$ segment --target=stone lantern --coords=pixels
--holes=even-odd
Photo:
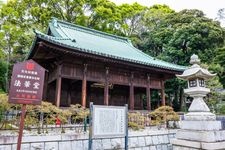
[[[198,149],[213,150],[225,149],[225,130],[222,130],[221,122],[216,120],[216,115],[210,112],[210,110],[206,104],[203,99],[211,90],[205,86],[205,81],[211,78],[216,75],[211,73],[206,69],[199,67],[200,60],[197,55],[193,54],[191,57],[190,63],[193,65],[184,71],[182,75],[177,75],[178,78],[188,81],[188,88],[184,89],[184,93],[194,98],[188,110],[189,112],[184,115],[184,120],[180,124],[181,129],[177,131],[176,138],[172,142],[173,146],[173,150],[181,150],[183,149],[194,150]]]
[[[188,94],[191,97],[193,97],[193,101],[191,104],[191,105],[188,110],[190,112],[184,117],[188,120],[200,120],[198,119],[203,120],[203,119],[208,120],[211,116],[214,120],[216,116],[214,114],[210,113],[210,111],[208,107],[204,101],[203,98],[204,97],[210,92],[210,88],[206,88],[205,81],[215,76],[217,74],[212,74],[206,69],[204,69],[199,66],[200,60],[196,54],[195,56],[195,54],[191,56],[190,64],[191,62],[192,66],[184,71],[182,75],[177,75],[178,78],[189,81],[188,82],[188,88],[186,89],[184,89],[184,93]]]

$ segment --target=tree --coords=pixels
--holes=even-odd
[[[215,56],[215,51],[217,47],[223,46],[224,42],[224,37],[225,33],[223,29],[218,22],[212,20],[205,17],[202,11],[196,10],[183,10],[177,13],[170,13],[166,15],[162,22],[156,26],[158,27],[153,29],[155,30],[151,32],[146,40],[142,44],[142,46],[148,45],[153,48],[154,55],[160,58],[170,62],[183,65],[187,65],[189,61],[190,56],[194,53],[199,55],[203,62],[210,62]],[[152,29],[152,26],[149,28]],[[150,53],[152,53],[150,49]]]
[[[153,5],[152,7],[148,8],[146,12],[143,17],[143,23],[146,29],[145,32],[141,32],[140,41],[137,45],[141,49],[146,53],[151,55],[152,56],[156,57],[162,53],[163,49],[163,44],[168,41],[167,37],[169,37],[168,33],[169,34],[172,34],[167,31],[167,28],[163,28],[161,27],[164,23],[165,25],[165,19],[169,14],[173,14],[175,12],[166,5]]]
[[[141,31],[143,27],[143,26],[142,22],[141,22],[146,9],[147,8],[137,3],[133,3],[132,5],[127,4],[123,4],[119,6],[118,5],[118,10],[121,16],[120,20],[119,21],[118,26],[117,26],[123,34],[123,35],[128,36],[130,36],[136,34],[136,35],[141,33],[138,31]]]
[[[212,68],[218,75],[219,77],[219,79],[225,89],[225,58],[224,60],[225,56],[225,47],[222,48],[220,48],[218,49],[216,57],[215,62],[219,64],[218,65]]]
[[[223,9],[219,9],[217,15],[219,17],[215,18],[221,22],[221,24],[225,25],[225,8],[221,8]]]

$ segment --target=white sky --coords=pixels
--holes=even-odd
[[[224,8],[225,8],[225,0],[109,0],[112,1],[118,5],[123,3],[127,3],[131,4],[135,2],[137,2],[142,5],[147,6],[151,6],[155,4],[165,4],[169,6],[170,8],[176,10],[174,11],[179,11],[185,9],[197,9],[201,10],[205,13],[207,17],[214,19],[217,17],[217,13],[219,9]]]

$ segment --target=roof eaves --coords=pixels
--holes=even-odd
[[[76,49],[80,50],[80,51],[89,53],[97,55],[104,56],[110,58],[119,59],[117,60],[122,60],[135,63],[142,64],[149,66],[165,69],[177,71],[182,71],[185,70],[177,67],[168,67],[161,65],[148,63],[141,61],[131,59],[127,59],[123,57],[115,56],[103,53],[97,52],[92,50],[86,49],[76,46],[74,46],[67,44],[56,41],[57,39],[55,37],[51,38],[50,36],[46,36],[43,34],[37,34],[38,37],[42,39],[46,40],[52,43],[54,43],[58,45],[73,49],[75,48]],[[71,39],[67,39],[65,40],[69,40]]]
[[[25,60],[29,59],[32,53],[34,48],[37,41],[37,36],[35,34],[35,38],[32,42],[32,43],[29,53],[26,55]]]

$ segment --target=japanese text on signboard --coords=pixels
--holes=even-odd
[[[42,97],[43,88],[44,76],[45,71],[42,67],[32,60],[28,60],[28,61],[20,63],[14,65],[13,70],[13,72],[11,82],[10,91],[9,102],[13,103],[24,104],[40,104]]]

